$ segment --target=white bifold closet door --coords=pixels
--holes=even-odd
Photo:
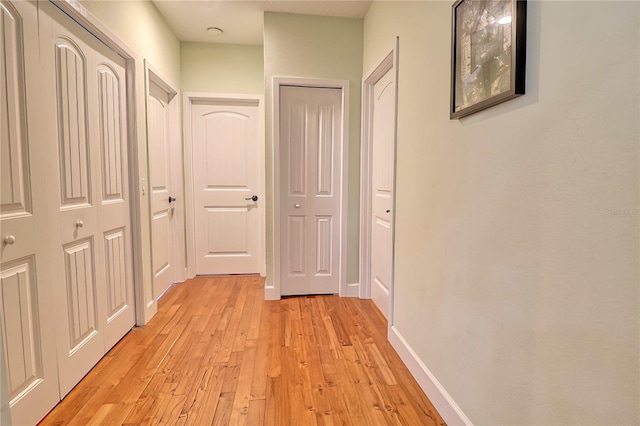
[[[48,180],[45,171],[47,167],[47,135],[39,121],[41,101],[39,89],[38,27],[36,3],[24,1],[10,2],[2,0],[0,4],[0,244],[0,328],[5,352],[0,370],[6,372],[6,382],[13,425],[36,424],[59,400],[54,319],[55,307],[51,302],[53,296],[51,258],[48,245],[51,223],[47,203]]]
[[[51,233],[50,242],[53,258],[51,284],[55,288],[53,302],[56,306],[58,365],[61,397],[65,395],[135,323],[128,184],[126,114],[126,78],[125,61],[48,2],[43,2],[40,17],[40,44],[44,99],[51,114],[47,114],[50,139],[49,171],[53,171],[49,184],[51,221],[57,225]]]
[[[0,135],[1,211],[0,318],[12,420],[14,424],[35,424],[67,394],[113,345],[134,326],[134,309],[127,157],[126,94],[126,75],[123,60],[49,2],[0,1]]]

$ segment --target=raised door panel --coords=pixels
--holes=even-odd
[[[86,92],[87,88],[86,80],[87,76],[85,54],[70,39],[60,38],[55,42],[56,78],[56,97],[57,105],[59,157],[61,203],[63,207],[70,208],[91,203],[90,154],[87,114]]]
[[[104,235],[106,276],[107,300],[107,322],[113,321],[131,303],[128,297],[128,290],[129,284],[126,255],[127,251],[127,241],[124,227],[113,231],[109,232]]]
[[[27,394],[43,380],[42,361],[42,353],[40,349],[40,338],[42,333],[38,311],[37,283],[35,277],[35,265],[34,256],[4,264],[0,273],[0,310],[3,326],[2,333],[7,359],[7,376],[10,405],[14,405],[23,395]]]
[[[31,192],[28,153],[29,155],[27,124],[24,59],[22,19],[16,10],[8,3],[0,8],[0,142],[0,214],[2,218],[31,213]]]
[[[149,154],[151,167],[150,170],[150,177],[151,189],[154,194],[160,193],[168,195],[170,184],[170,177],[167,147],[167,142],[165,116],[165,105],[158,99],[149,95],[147,107],[149,109],[148,116],[149,123],[148,127],[149,135]]]
[[[102,65],[98,67],[97,77],[100,146],[101,146],[102,198],[103,202],[111,202],[124,201],[123,156],[123,141],[124,137],[122,129],[121,117],[122,101],[120,97],[122,81],[110,66]]]
[[[207,208],[207,226],[206,230],[207,240],[207,254],[204,256],[248,256],[250,247],[247,231],[248,212],[246,208],[241,207],[237,208]]]
[[[250,129],[249,116],[233,112],[214,112],[204,115],[206,133],[205,142],[206,185],[204,189],[210,191],[226,191],[234,189],[246,189],[248,185],[248,176],[249,168],[255,166],[247,163],[247,150],[252,148],[250,144]]]
[[[97,293],[96,288],[96,278],[94,272],[94,251],[92,238],[70,244],[64,248],[65,276],[69,329],[68,340],[69,356],[76,352],[98,333]]]
[[[307,170],[308,166],[307,145],[308,145],[306,125],[308,118],[307,104],[300,100],[295,100],[290,106],[288,112],[288,119],[289,127],[286,129],[289,143],[284,153],[288,159],[287,164],[287,171],[288,193],[290,197],[305,197],[307,194],[307,181],[308,177]]]
[[[334,123],[334,106],[330,104],[321,104],[318,108],[318,134],[317,157],[316,196],[323,197],[331,197],[333,194],[333,188],[334,176],[333,172],[334,164],[334,138],[335,134]]]
[[[334,263],[333,255],[334,251],[334,247],[333,216],[316,216],[316,251],[315,274],[317,276],[331,276],[333,272],[332,264]]]
[[[288,238],[286,246],[287,248],[287,261],[286,263],[288,266],[286,270],[289,276],[305,277],[307,275],[306,260],[307,243],[306,216],[296,216],[290,215],[288,219]]]

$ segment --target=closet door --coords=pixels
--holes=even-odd
[[[100,236],[103,253],[98,260],[99,277],[106,294],[101,302],[104,306],[105,312],[101,322],[104,332],[105,353],[119,341],[135,324],[135,313],[132,254],[132,244],[128,169],[127,132],[126,75],[124,59],[100,43],[95,46],[95,63],[92,63],[92,82],[90,89],[91,111],[95,113],[91,128],[94,147],[99,141],[99,147],[94,156],[99,164],[96,168],[96,182],[99,187],[97,197],[99,201],[98,212],[98,232]]]
[[[61,396],[66,395],[106,352],[114,344],[134,326],[134,314],[127,170],[127,159],[124,61],[111,53],[96,39],[48,2],[42,2],[40,18],[41,57],[45,90],[44,97],[52,114],[49,121],[50,143],[58,152],[49,157],[49,170],[54,171],[50,183],[51,222],[56,225],[51,238],[52,267],[55,293],[54,302],[58,315],[56,338]]]
[[[52,298],[52,275],[48,245],[50,221],[47,212],[46,197],[47,187],[46,159],[48,155],[43,129],[39,120],[41,102],[38,75],[37,11],[35,2],[0,0],[0,243],[0,326],[5,352],[5,365],[0,367],[6,374],[12,420],[14,424],[36,424],[59,400]]]

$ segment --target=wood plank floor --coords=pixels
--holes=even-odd
[[[122,339],[40,424],[45,425],[77,425],[98,424],[121,425],[155,424],[232,425],[444,425],[443,421],[386,339],[386,323],[371,301],[333,296],[312,296],[285,298],[279,301],[264,301],[264,279],[253,276],[231,276],[227,277],[200,277],[172,287],[160,301],[158,313],[146,326],[134,329]]]

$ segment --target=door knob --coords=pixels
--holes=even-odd
[[[9,245],[13,245],[16,241],[16,240],[15,236],[11,235],[7,235],[3,240],[3,243]]]
[[[251,201],[255,202],[258,201],[258,197],[257,195],[253,195],[253,196],[245,198],[246,201]]]
[[[175,202],[176,200],[176,198],[171,196],[169,196],[168,201],[170,203]]]
[[[300,208],[300,204],[296,204],[293,206],[297,209]]]
[[[77,222],[76,220],[75,226],[78,228],[82,228],[84,226],[84,222],[82,220],[78,220]]]
[[[388,209],[387,208],[386,213],[390,213],[392,211]]]

